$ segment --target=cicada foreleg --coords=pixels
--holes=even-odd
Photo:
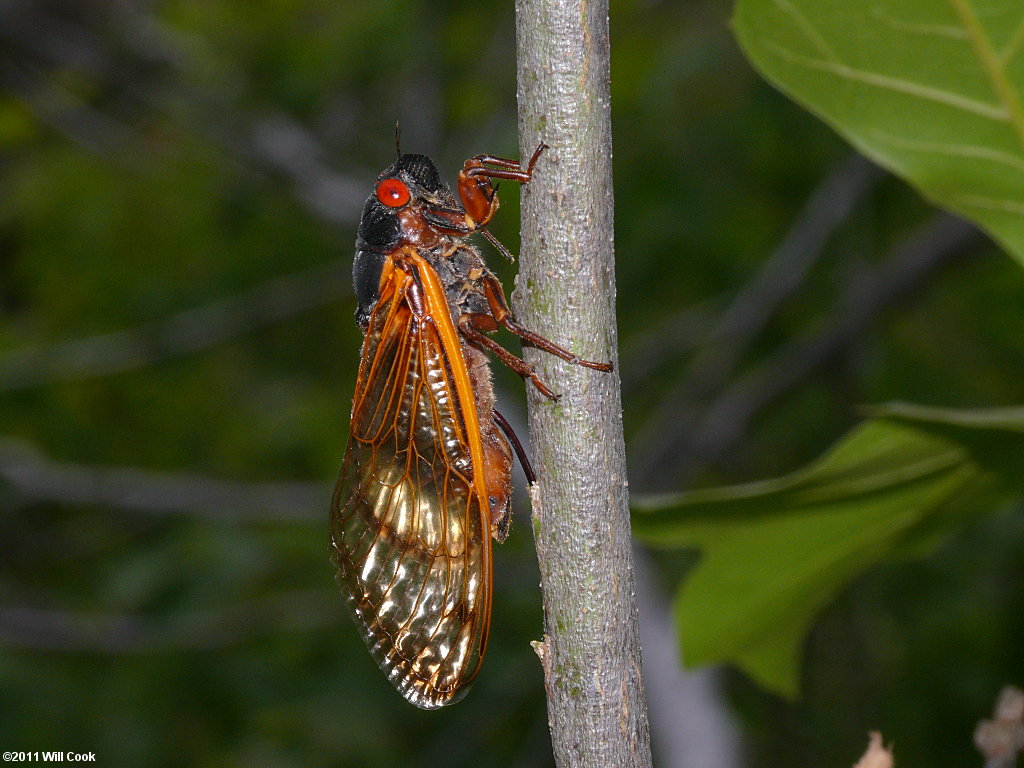
[[[466,175],[477,176],[482,175],[490,178],[507,179],[525,183],[531,180],[534,167],[542,152],[550,147],[542,142],[538,146],[528,162],[526,168],[522,167],[521,161],[508,159],[486,154],[477,155],[467,161],[465,169]],[[485,168],[486,165],[497,166],[498,170]]]
[[[526,184],[531,180],[535,164],[547,145],[540,143],[524,169],[520,161],[483,154],[475,156],[466,161],[458,176],[457,189],[463,209],[448,208],[436,206],[425,208],[421,214],[425,221],[440,232],[464,237],[479,231],[504,256],[511,262],[515,261],[513,256],[486,228],[498,208],[497,186],[491,184],[491,179],[507,179]]]
[[[473,223],[473,229],[480,229],[490,222],[499,206],[496,187],[491,184],[491,179],[506,179],[525,184],[531,180],[535,164],[547,145],[540,143],[524,169],[520,161],[503,158],[485,154],[481,154],[467,160],[457,179],[457,188],[459,196],[468,218]]]

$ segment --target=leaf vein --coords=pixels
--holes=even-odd
[[[896,18],[887,14],[883,8],[873,7],[870,13],[882,23],[897,31],[929,36],[945,37],[960,40],[967,40],[966,30],[951,25],[933,24],[912,22]]]
[[[776,6],[791,17],[799,28],[821,55],[831,62],[839,63],[839,59],[834,50],[800,10],[788,0],[773,0]]]
[[[869,473],[861,477],[831,481],[825,488],[798,488],[793,490],[806,495],[805,503],[824,503],[828,501],[869,494],[916,482],[950,470],[955,470],[964,463],[965,457],[962,449],[956,448],[895,468]]]
[[[983,146],[964,144],[957,144],[913,139],[892,134],[875,129],[869,132],[877,139],[893,146],[914,151],[975,159],[981,159],[1008,166],[1016,170],[1024,171],[1024,157]]]
[[[1017,135],[1018,141],[1024,148],[1024,107],[1014,86],[1007,74],[1002,61],[993,48],[970,0],[949,0],[965,27],[972,45],[997,97],[1005,109],[1011,124]]]
[[[1024,18],[1022,18],[1004,49],[1000,52],[1000,58],[1001,62],[1004,67],[1009,64],[1019,50],[1024,39]]]
[[[1024,216],[1024,202],[1000,198],[996,198],[980,195],[959,195],[950,198],[950,202],[955,205],[957,204],[1009,213]]]
[[[927,85],[870,71],[853,68],[840,62],[824,60],[800,55],[774,43],[767,42],[766,46],[781,58],[793,64],[829,73],[841,77],[943,104],[999,122],[1009,122],[1010,116],[1004,107],[977,100]]]

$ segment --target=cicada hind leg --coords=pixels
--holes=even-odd
[[[512,450],[518,458],[528,485],[534,485],[537,479],[525,450],[510,424],[498,410],[491,409],[492,423],[490,429],[485,429],[482,434],[485,459],[485,477],[491,509],[491,536],[500,543],[507,539],[512,519],[511,496],[511,474]]]
[[[459,331],[475,346],[492,352],[507,366],[523,378],[530,381],[538,391],[550,400],[556,401],[560,398],[538,377],[533,366],[510,352],[485,334],[496,330],[500,325],[519,337],[526,343],[573,364],[604,372],[613,370],[612,362],[598,362],[586,360],[521,325],[515,318],[504,295],[503,289],[497,278],[486,272],[482,278],[486,297],[492,314],[466,313],[459,318]]]

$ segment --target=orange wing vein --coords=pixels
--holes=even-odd
[[[353,406],[349,442],[332,503],[333,556],[363,638],[377,663],[395,686],[412,703],[423,708],[437,708],[461,699],[474,679],[485,651],[490,619],[491,551],[487,496],[483,481],[481,440],[473,393],[461,347],[439,279],[428,263],[411,248],[396,252],[385,261],[380,296],[367,327]],[[423,317],[419,317],[409,296],[414,287],[422,293]]]

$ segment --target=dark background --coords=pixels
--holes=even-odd
[[[396,695],[364,650],[334,586],[327,550],[328,490],[341,459],[360,343],[348,274],[358,213],[377,173],[392,159],[394,123],[401,120],[403,150],[431,154],[449,180],[472,153],[517,154],[513,16],[508,4],[411,2],[335,3],[303,0],[78,3],[0,2],[0,749],[93,751],[107,765],[550,766],[541,670],[527,642],[542,634],[538,579],[522,492],[511,539],[496,553],[493,631],[486,664],[468,700],[443,712],[418,712]],[[776,475],[810,460],[859,419],[858,405],[898,399],[943,406],[997,406],[1024,403],[1021,268],[979,236],[900,278],[901,250],[937,213],[904,184],[871,169],[823,125],[770,88],[746,63],[728,29],[729,3],[615,1],[611,18],[619,322],[631,485],[634,494]],[[926,561],[885,565],[862,578],[827,610],[809,638],[802,700],[788,704],[729,671],[721,677],[722,703],[736,720],[750,766],[850,766],[874,727],[894,741],[902,765],[979,765],[969,737],[1003,683],[1022,682],[1024,523],[1019,510],[1007,510],[957,536]],[[494,233],[517,250],[517,192],[507,183]],[[525,396],[516,376],[496,371],[502,410],[522,422]],[[658,577],[666,590],[677,584],[687,558],[661,556]],[[489,261],[511,288],[513,269],[484,244]],[[807,348],[820,354],[795,376],[793,364]],[[779,248],[794,231],[810,235],[788,250]]]

